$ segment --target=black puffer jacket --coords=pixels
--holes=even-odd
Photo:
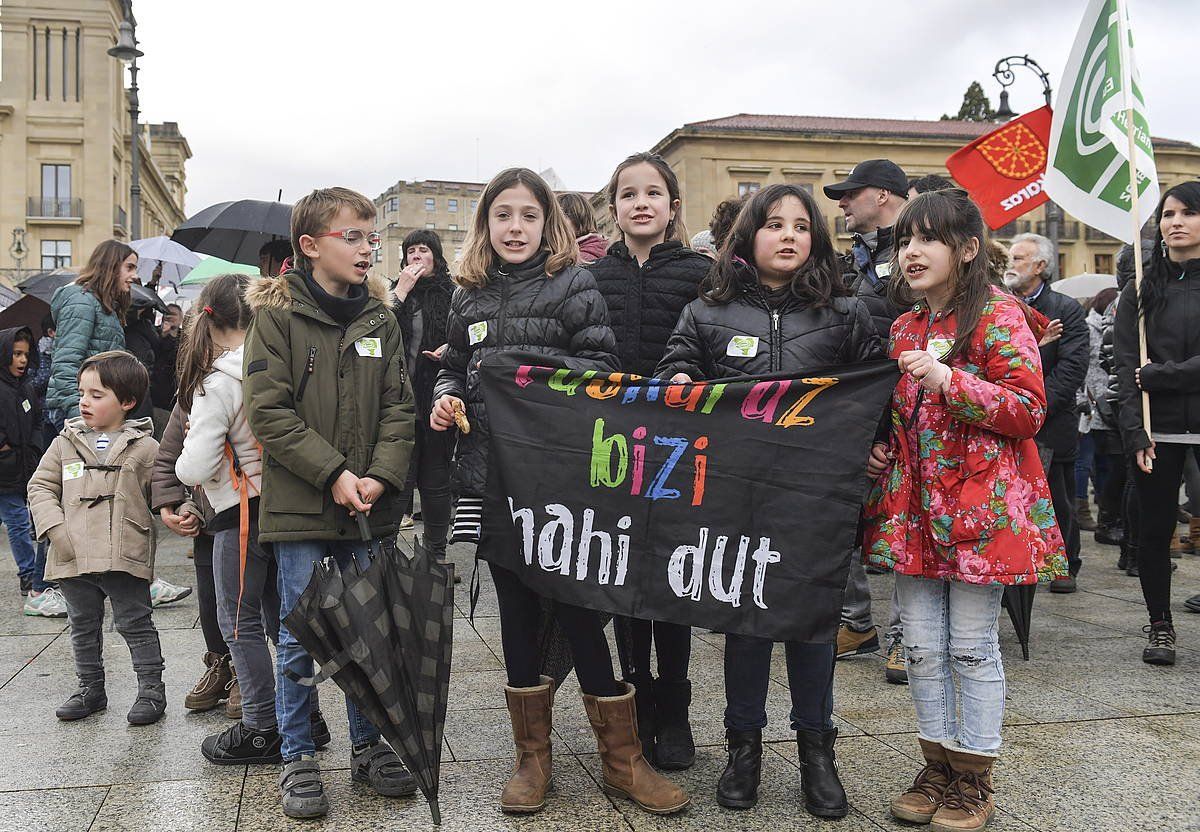
[[[39,464],[42,454],[41,407],[27,380],[38,368],[38,353],[29,327],[0,330],[0,448],[7,446],[8,450],[0,450],[0,493],[25,495],[29,481]],[[12,361],[13,345],[19,333],[30,343],[29,365],[21,376],[13,376],[9,371]]]
[[[623,371],[652,377],[684,307],[698,296],[699,285],[713,264],[709,258],[685,247],[679,241],[668,241],[653,247],[646,262],[640,267],[622,240],[609,247],[607,255],[588,266],[607,304],[612,328],[617,341],[617,354]]]
[[[487,284],[479,289],[456,288],[452,299],[447,332],[447,348],[434,392],[434,401],[447,394],[464,400],[472,431],[458,440],[455,479],[460,492],[484,495],[487,478],[489,430],[480,381],[480,363],[486,356],[508,350],[559,357],[563,367],[617,371],[616,346],[604,302],[589,271],[574,265],[548,278],[544,275],[545,253],[518,267],[491,267]]]
[[[1149,393],[1152,431],[1157,434],[1200,434],[1200,263],[1200,259],[1180,264],[1168,264],[1164,283],[1165,303],[1147,313],[1145,323],[1149,364],[1142,372],[1142,388],[1137,387],[1134,371],[1140,366],[1137,322],[1138,312],[1134,283],[1128,283],[1122,291],[1118,304],[1115,331],[1115,344],[1120,390],[1120,426],[1126,451],[1130,452],[1150,447],[1142,419],[1141,389]]]
[[[843,256],[841,264],[844,282],[867,307],[882,344],[886,347],[889,342],[891,325],[905,310],[894,305],[887,299],[887,287],[891,277],[890,272],[894,246],[892,227],[877,229],[873,249],[860,234],[853,234],[852,252]],[[873,281],[863,265],[856,258],[856,252],[861,257],[868,257],[876,272],[877,280]]]
[[[1046,420],[1035,438],[1038,443],[1067,458],[1076,455],[1078,444],[1078,416],[1076,395],[1083,384],[1090,361],[1090,337],[1085,314],[1079,302],[1068,296],[1052,290],[1051,285],[1046,283],[1040,294],[1028,304],[1051,320],[1060,319],[1063,329],[1061,338],[1040,348],[1047,401]]]
[[[866,306],[856,297],[835,297],[828,307],[814,308],[789,295],[778,306],[771,305],[751,269],[744,268],[742,293],[727,304],[713,305],[697,299],[685,307],[656,375],[667,380],[681,371],[694,380],[751,376],[886,358]]]

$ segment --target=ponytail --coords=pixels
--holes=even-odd
[[[213,335],[215,330],[244,330],[249,326],[252,311],[243,298],[251,277],[243,274],[224,274],[212,278],[206,285],[188,315],[178,351],[177,370],[179,380],[178,401],[183,412],[190,412],[196,395],[203,395],[203,380],[220,354]]]

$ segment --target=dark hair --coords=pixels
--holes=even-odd
[[[673,203],[679,201],[681,206],[675,210],[675,217],[667,222],[663,240],[679,240],[687,242],[688,238],[682,217],[682,206],[681,191],[678,178],[666,160],[659,154],[648,152],[638,152],[629,156],[616,167],[605,190],[609,207],[615,213],[615,208],[619,177],[624,170],[639,164],[649,164],[661,175],[667,188],[669,201]]]
[[[811,241],[809,257],[791,277],[790,290],[793,296],[814,307],[826,306],[834,296],[848,296],[850,292],[841,279],[835,251],[827,224],[812,195],[799,185],[775,184],[756,192],[741,210],[701,293],[702,300],[711,304],[727,303],[739,295],[743,288],[738,272],[742,267],[739,260],[754,266],[754,242],[757,231],[764,226],[771,211],[785,198],[791,196],[799,200],[809,216]]]
[[[580,194],[573,192],[565,192],[557,194],[557,200],[574,231],[577,238],[598,232],[598,227],[589,202]]]
[[[1142,314],[1147,316],[1165,304],[1165,288],[1168,278],[1177,276],[1181,267],[1170,262],[1167,254],[1161,227],[1161,220],[1166,200],[1172,197],[1184,204],[1186,208],[1200,212],[1200,181],[1194,180],[1178,184],[1170,188],[1162,195],[1154,215],[1155,234],[1150,254],[1150,268],[1144,272],[1140,296]]]
[[[56,330],[57,328],[52,313],[48,313],[41,318],[40,327],[43,335],[47,334],[49,330]]]
[[[1103,314],[1116,298],[1118,295],[1118,290],[1113,287],[1109,287],[1102,290],[1094,297],[1089,305],[1089,309],[1095,311],[1100,314]]]
[[[121,350],[111,350],[95,354],[82,362],[76,379],[80,380],[84,371],[92,370],[96,372],[103,387],[112,391],[122,405],[130,401],[134,403],[132,410],[136,410],[146,396],[149,385],[149,375],[145,366],[131,353]]]
[[[957,325],[955,343],[946,359],[965,352],[992,292],[992,286],[989,280],[988,236],[979,208],[964,189],[952,188],[922,194],[909,201],[901,211],[893,227],[894,249],[891,268],[896,278],[889,281],[887,291],[889,301],[902,308],[912,306],[917,300],[902,273],[899,260],[907,239],[915,233],[927,234],[951,248],[955,263],[951,278],[951,307],[956,311]],[[969,262],[962,259],[972,239],[978,242],[978,252]]]
[[[14,346],[17,342],[24,341],[29,345],[30,351],[32,353],[34,344],[32,331],[29,327],[23,326],[18,328],[13,337],[13,342]]]
[[[213,363],[220,354],[220,350],[213,337],[213,329],[243,330],[248,327],[253,313],[243,297],[251,279],[248,275],[231,273],[215,276],[206,283],[191,311],[178,347],[177,372],[179,380],[178,401],[182,410],[190,413],[195,395],[203,395],[203,379],[211,371]]]
[[[131,294],[122,287],[120,272],[122,264],[131,255],[137,256],[135,250],[124,243],[116,240],[107,240],[100,243],[91,253],[87,263],[76,278],[75,282],[91,292],[101,304],[105,311],[111,314],[115,313],[124,325],[126,313],[131,305]]]
[[[718,251],[723,247],[727,237],[739,213],[746,201],[746,197],[739,197],[725,200],[718,204],[709,223],[709,229],[712,236],[714,246]]]
[[[909,182],[909,190],[915,190],[918,195],[929,192],[949,189],[957,187],[952,180],[937,174],[928,174]]]
[[[426,245],[431,251],[434,258],[434,269],[436,273],[448,272],[449,268],[444,256],[440,238],[433,230],[425,229],[418,229],[409,233],[402,242],[401,251],[402,256],[401,267],[408,266],[408,249],[415,245]]]

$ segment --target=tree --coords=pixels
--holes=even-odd
[[[992,108],[989,100],[978,81],[973,81],[964,93],[963,100],[957,115],[953,116],[946,114],[941,115],[941,120],[954,120],[978,122],[993,121],[996,112]]]

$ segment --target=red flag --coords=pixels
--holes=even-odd
[[[966,189],[980,206],[984,219],[994,231],[1047,201],[1048,197],[1043,188],[1052,116],[1051,107],[1045,106],[1028,113],[969,143],[946,160],[947,169],[956,181]]]

